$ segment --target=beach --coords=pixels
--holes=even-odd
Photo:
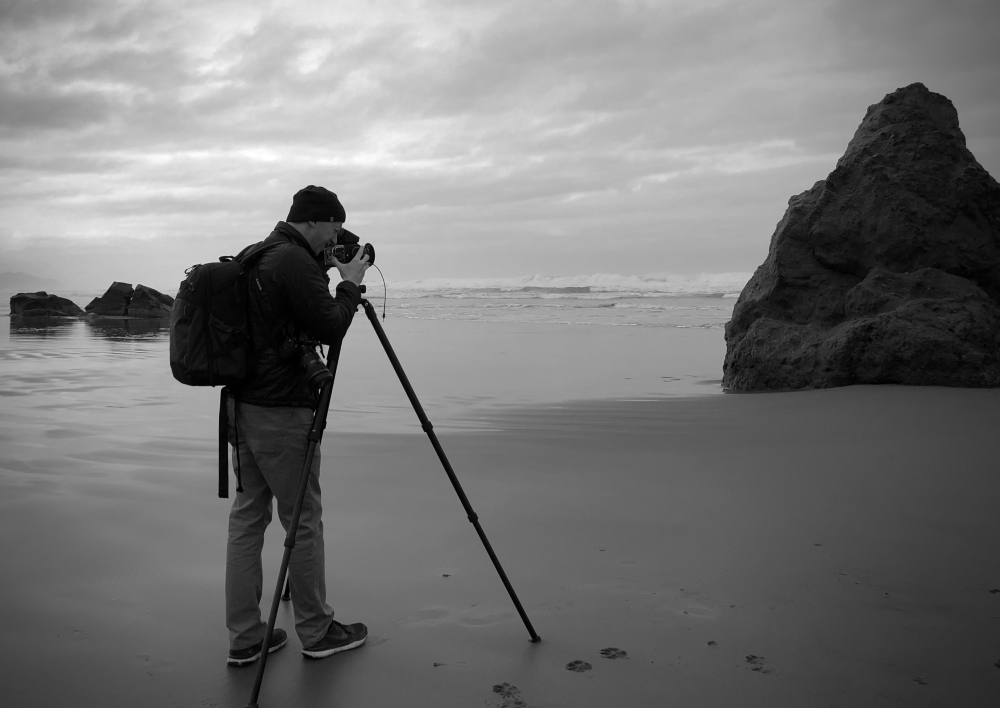
[[[387,330],[492,544],[542,642],[533,644],[370,332],[348,335],[322,451],[329,600],[341,622],[365,621],[371,634],[365,647],[322,661],[302,658],[286,602],[277,622],[291,633],[288,646],[269,656],[261,706],[720,706],[995,706],[1000,685],[1000,528],[995,518],[1000,489],[993,432],[1000,391],[888,386],[729,396],[718,389],[724,345],[720,327],[687,330],[586,326],[553,330],[524,324],[389,319]],[[243,706],[248,700],[255,669],[227,669],[223,579],[228,501],[216,498],[215,390],[188,389],[173,382],[165,366],[163,332],[106,334],[83,322],[46,335],[11,329],[3,345],[0,426],[2,662],[6,702],[20,706]],[[265,548],[264,611],[270,602],[281,553],[281,528],[272,523]]]

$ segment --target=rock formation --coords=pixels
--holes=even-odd
[[[39,291],[34,293],[18,293],[10,298],[10,313],[12,317],[70,317],[81,316],[85,314],[83,309],[73,302],[65,298]]]
[[[128,317],[145,318],[169,318],[174,299],[147,286],[137,285],[127,306],[127,313]]]
[[[115,281],[101,297],[93,299],[85,308],[88,314],[103,316],[124,316],[133,292],[132,284]]]
[[[978,387],[1000,386],[1000,187],[968,151],[953,103],[917,83],[888,94],[880,103],[869,107],[847,150],[827,179],[789,200],[789,206],[772,237],[768,255],[741,293],[725,331],[727,346],[722,385],[737,392],[884,383]]]
[[[131,284],[115,281],[100,298],[95,298],[85,307],[87,314],[106,317],[164,318],[169,317],[173,302],[173,298],[146,286],[139,284],[133,289]]]

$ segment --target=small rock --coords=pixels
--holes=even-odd
[[[707,642],[708,647],[709,646],[716,646],[718,645],[716,641],[712,640],[711,640]]]

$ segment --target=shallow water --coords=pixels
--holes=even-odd
[[[724,346],[722,325],[731,312],[731,301],[720,298],[676,298],[644,308],[593,306],[576,296],[541,305],[490,298],[452,299],[438,298],[392,301],[383,327],[429,418],[437,425],[455,429],[482,427],[477,418],[493,408],[586,399],[713,395],[719,393]],[[7,327],[0,326],[0,398],[9,440],[36,438],[43,429],[47,440],[67,440],[84,434],[146,431],[155,437],[212,440],[217,393],[212,389],[186,387],[171,379],[168,363],[168,333],[163,322],[135,320],[7,320]],[[344,343],[332,405],[331,424],[343,431],[419,432],[416,417],[367,319],[359,312]],[[658,317],[653,326],[636,321]],[[567,311],[577,324],[562,319]]]

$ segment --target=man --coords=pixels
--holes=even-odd
[[[336,194],[312,184],[296,193],[286,221],[278,223],[265,242],[278,244],[262,255],[251,272],[251,326],[259,359],[248,382],[229,393],[229,438],[234,447],[233,464],[241,483],[230,511],[226,574],[226,615],[230,638],[229,665],[242,666],[258,661],[267,625],[261,620],[262,573],[261,554],[265,530],[272,516],[272,497],[276,499],[280,522],[287,531],[307,450],[307,439],[317,401],[295,357],[281,357],[280,340],[302,334],[329,346],[334,353],[351,323],[361,297],[360,287],[369,261],[361,248],[352,262],[334,262],[343,280],[331,296],[323,256],[325,247],[335,244],[347,215]],[[306,657],[321,658],[362,645],[368,630],[362,623],[344,625],[333,619],[334,612],[326,602],[323,530],[319,480],[320,451],[317,445],[288,571],[296,631]],[[269,650],[279,650],[288,639],[285,631],[275,627]]]

